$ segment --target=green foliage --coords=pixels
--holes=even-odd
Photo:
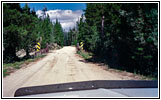
[[[20,18],[20,8],[19,4],[14,4],[16,5],[8,4],[9,3],[3,5],[4,8],[3,11],[3,19],[4,17],[3,24],[3,46],[5,50],[3,54],[4,60],[4,62],[10,62],[17,59],[16,56],[16,48],[20,47],[19,46],[18,44],[20,41],[19,42],[20,38],[20,33],[18,28],[19,26],[19,22],[21,21],[17,20]],[[10,9],[13,8],[15,9]]]
[[[56,23],[52,23],[48,15],[46,16],[47,7],[43,9],[43,16],[39,19],[35,14],[34,10],[31,11],[27,4],[22,9],[18,4],[4,3],[3,6],[3,36],[4,58],[4,62],[10,62],[16,60],[16,51],[24,48],[29,56],[30,49],[38,42],[41,42],[41,48],[45,48],[47,43],[56,43],[61,46],[66,45],[76,45],[77,43],[84,42],[84,49],[91,52],[97,56],[99,56],[108,60],[115,61],[112,63],[116,63],[123,67],[119,69],[125,69],[129,71],[141,74],[154,76],[157,77],[158,75],[158,5],[154,3],[138,3],[134,4],[128,3],[123,4],[111,3],[88,3],[84,13],[84,15],[82,15],[75,28],[69,30],[69,32],[64,33],[60,23],[56,19]],[[84,57],[86,58],[86,54]]]
[[[151,59],[153,57],[150,55],[146,56],[143,57],[146,59]]]
[[[122,20],[122,23],[127,23],[126,25],[131,29],[129,30],[121,30],[122,32],[126,31],[124,32],[128,33],[126,37],[126,35],[121,38],[129,37],[127,38],[129,38],[124,44],[131,48],[127,50],[129,51],[125,51],[128,53],[128,56],[124,56],[119,58],[121,59],[126,57],[127,59],[128,57],[129,56],[133,56],[132,59],[128,59],[130,63],[131,67],[131,69],[134,69],[141,74],[149,75],[147,74],[157,77],[157,66],[158,68],[157,61],[157,52],[158,52],[157,48],[157,44],[156,42],[158,41],[157,36],[158,36],[157,29],[158,22],[157,24],[157,4],[123,4],[121,9],[127,12],[121,17],[125,19],[125,21]],[[127,7],[129,7],[132,9],[127,9]],[[121,62],[123,63],[127,60],[123,61]],[[126,49],[122,47],[120,47],[123,49]],[[127,67],[129,67],[128,64]],[[121,24],[124,25],[126,24]],[[153,14],[152,12],[153,10]],[[155,76],[154,74],[155,72]]]
[[[36,23],[35,33],[37,33],[37,37],[36,40],[40,42],[41,46],[41,48],[46,48],[46,43],[54,43],[55,42],[54,38],[54,34],[53,30],[54,26],[53,27],[52,21],[51,23],[48,15],[45,19],[39,19],[37,25]],[[40,37],[42,40],[43,41],[40,41]]]
[[[143,51],[143,48],[138,48],[137,47],[138,51]]]
[[[145,3],[143,4],[109,4],[101,4],[91,3],[93,4],[88,3],[85,12],[85,14],[83,15],[78,23],[78,42],[79,42],[83,41],[85,44],[84,48],[85,50],[93,52],[95,55],[100,56],[109,60],[109,58],[114,59],[114,63],[119,62],[119,65],[124,66],[123,70],[124,68],[125,70],[141,74],[154,76],[157,77],[158,59],[158,5],[156,4]],[[104,25],[102,25],[102,22],[104,22]],[[85,15],[85,19],[84,20],[84,15]],[[104,20],[102,19],[104,16]]]
[[[41,45],[41,49],[46,48],[46,44],[55,43],[57,43],[62,46],[64,45],[64,39],[63,30],[59,22],[57,21],[55,25],[50,21],[49,15],[46,15],[47,8],[44,8],[43,11],[43,17],[38,18],[35,11],[30,9],[26,3],[22,9],[19,4],[15,3],[4,3],[3,6],[3,19],[4,17],[3,24],[3,45],[4,49],[3,54],[4,62],[6,63],[13,62],[19,60],[18,56],[17,58],[16,56],[16,52],[21,49],[24,49],[26,52],[26,57],[30,57],[29,53],[32,51],[38,41]]]
[[[7,73],[7,69],[4,69],[3,72],[3,77],[7,76],[8,74]]]
[[[76,53],[78,54],[84,58],[85,59],[89,59],[91,57],[89,53],[81,50]]]
[[[77,45],[78,41],[77,40],[78,36],[78,32],[76,28],[72,28],[74,29],[70,29],[69,32],[66,33],[66,41],[65,41],[67,45]]]
[[[63,30],[60,23],[59,23],[57,19],[56,18],[56,23],[54,25],[54,29],[53,27],[54,31],[55,41],[58,45],[63,46],[64,44],[64,35]]]
[[[3,64],[3,77],[4,77],[8,75],[14,71],[14,70],[19,69],[21,68],[23,64],[29,64],[29,63],[44,57],[47,55],[41,55],[39,56],[34,57],[36,58],[30,59],[23,59],[23,60],[11,63]]]

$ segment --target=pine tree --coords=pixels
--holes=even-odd
[[[3,19],[4,17],[3,24],[3,39],[4,53],[3,51],[4,62],[11,62],[17,59],[16,54],[16,50],[18,49],[20,40],[20,33],[18,28],[19,26],[20,20],[19,22],[21,8],[20,8],[19,4],[11,4],[7,3],[6,5],[4,2],[3,7],[4,7],[3,10]]]
[[[54,25],[53,31],[54,30],[55,41],[58,45],[63,46],[64,44],[64,35],[63,30],[60,23],[59,24],[58,19],[56,19],[56,23]]]

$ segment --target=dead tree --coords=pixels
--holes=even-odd
[[[101,35],[103,39],[104,37],[104,16],[102,16],[102,22],[101,31]]]

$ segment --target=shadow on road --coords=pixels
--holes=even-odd
[[[107,66],[107,67],[121,70],[125,70],[121,67],[120,66],[117,60],[113,58],[104,58],[93,56],[93,57],[83,60],[78,60],[85,63],[89,63],[98,64],[98,66]]]

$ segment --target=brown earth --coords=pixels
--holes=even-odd
[[[104,66],[100,66],[97,64],[90,63],[86,62],[83,61],[83,58],[79,57],[76,53],[76,51],[75,47],[68,46],[58,50],[50,51],[47,55],[47,56],[40,60],[36,62],[33,62],[11,74],[3,79],[3,96],[6,97],[10,97],[14,96],[14,92],[19,88],[29,86],[34,86],[52,84],[62,83],[75,82],[81,81],[98,80],[132,80],[141,79],[141,78],[131,73],[125,72],[116,71],[112,69],[108,69],[108,68]]]

